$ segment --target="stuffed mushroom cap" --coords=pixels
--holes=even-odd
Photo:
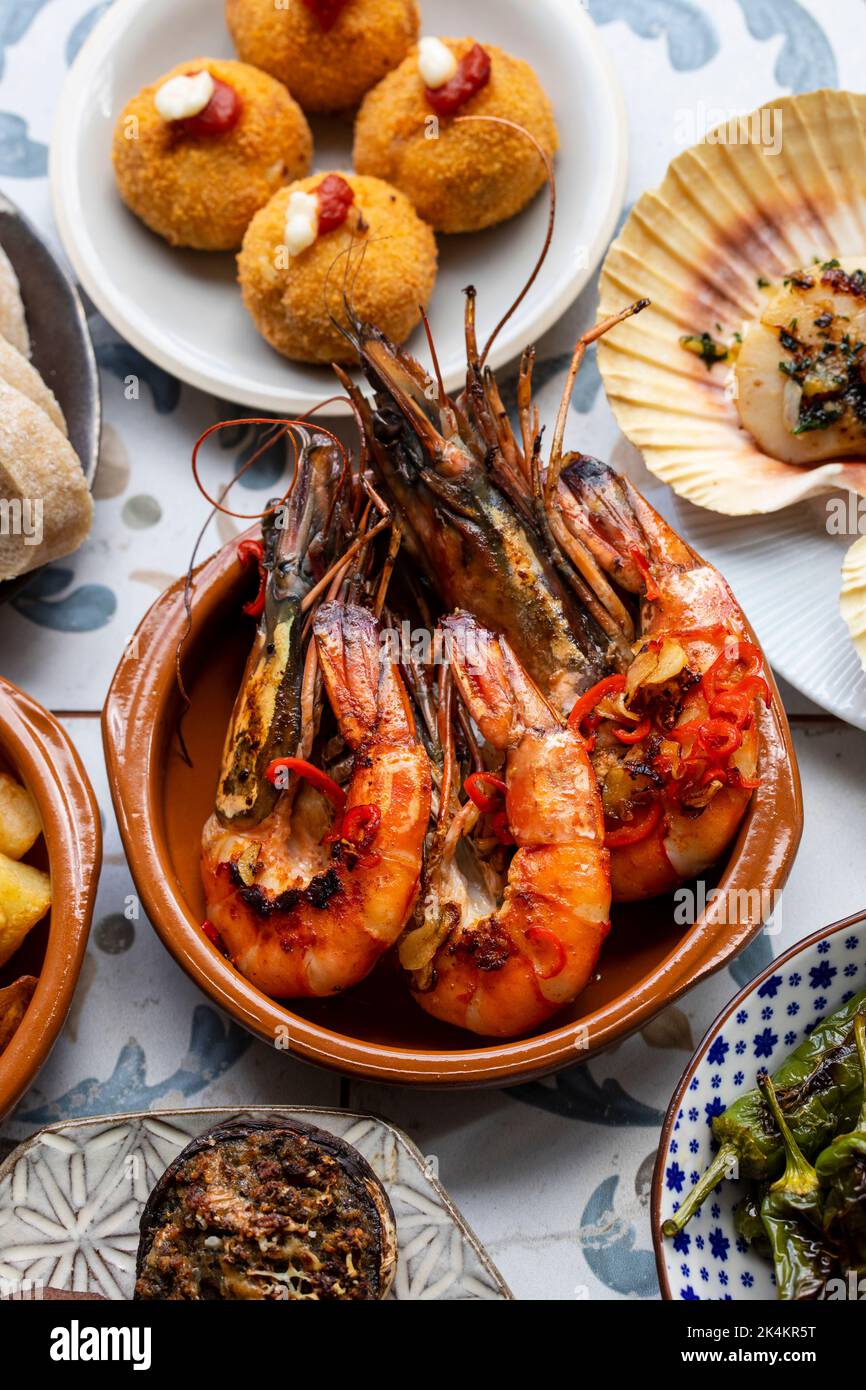
[[[240,1119],[218,1126],[194,1139],[173,1161],[149,1197],[141,1219],[135,1300],[377,1301],[386,1298],[393,1280],[397,1256],[395,1219],[386,1192],[361,1153],[339,1138],[298,1120]]]
[[[315,113],[355,107],[365,93],[401,62],[419,34],[419,12],[416,0],[346,0],[341,4],[332,0],[329,8],[334,22],[323,24],[316,14],[316,3],[305,0],[288,0],[278,7],[273,0],[227,0],[226,15],[230,33],[241,58],[267,71],[285,83],[304,109]]]
[[[421,309],[429,303],[437,274],[437,250],[434,234],[402,193],[378,179],[343,173],[356,198],[343,226],[325,233],[298,255],[288,257],[285,242],[287,210],[293,192],[315,193],[327,176],[319,173],[279,192],[251,222],[238,258],[239,279],[244,302],[258,330],[277,351],[294,360],[312,363],[355,362],[355,350],[333,320],[345,324],[344,293],[356,317],[375,325],[394,342],[403,343],[420,320]]]
[[[116,126],[112,155],[118,187],[124,202],[146,225],[173,245],[205,250],[237,250],[252,216],[286,183],[305,175],[312,160],[312,135],[303,113],[283,84],[253,67],[236,61],[199,58],[181,64],[144,89],[126,105]],[[204,136],[186,132],[180,122],[166,120],[156,107],[157,92],[172,78],[204,72],[235,90],[240,100],[240,117],[232,129]]]
[[[545,163],[529,139],[519,132],[490,122],[461,124],[455,117],[438,117],[429,101],[419,67],[419,50],[415,47],[400,66],[367,95],[359,111],[355,129],[354,164],[358,172],[390,181],[410,198],[420,216],[438,231],[452,233],[477,231],[506,220],[522,210],[540,190],[546,179]],[[558,147],[558,135],[551,104],[532,67],[491,44],[482,45],[491,60],[490,80],[456,112],[456,117],[500,117],[522,127],[533,136],[552,159]],[[474,46],[475,39],[442,39],[459,62]]]

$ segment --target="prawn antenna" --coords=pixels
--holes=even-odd
[[[651,301],[646,297],[632,303],[619,312],[596,323],[579,338],[572,357],[560,405],[553,436],[550,468],[556,473],[552,487],[558,479],[562,456],[562,444],[575,382],[589,346],[617,325],[650,306]]]
[[[439,393],[439,405],[443,410],[448,408],[449,403],[440,367],[438,356],[427,313],[423,305],[419,306],[422,321],[430,352],[435,377]]]
[[[534,284],[547,258],[552,240],[555,224],[557,200],[556,182],[552,160],[535,136],[522,125],[501,117],[472,115],[455,117],[455,124],[473,122],[493,123],[513,130],[525,137],[534,146],[545,166],[549,192],[549,207],[548,226],[540,254],[530,275],[519,294],[494,328],[485,345],[479,361],[479,368],[483,368],[494,343],[503,329],[520,306]]]

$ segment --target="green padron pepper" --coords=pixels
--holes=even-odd
[[[863,1079],[853,1027],[854,1018],[866,1003],[865,991],[833,1015],[821,1022],[776,1072],[773,1079],[779,1103],[798,1145],[808,1157],[816,1154],[845,1126],[853,1123],[863,1096]],[[720,1147],[715,1158],[671,1220],[664,1222],[664,1235],[678,1234],[722,1179],[736,1177],[765,1181],[774,1178],[783,1167],[785,1151],[779,1128],[761,1091],[757,1088],[745,1094],[712,1122],[713,1134]]]
[[[733,1215],[736,1233],[742,1240],[764,1258],[772,1259],[772,1251],[761,1213],[761,1208],[764,1192],[757,1184],[752,1184],[748,1193],[735,1207]]]
[[[785,1168],[781,1177],[771,1185],[761,1204],[761,1216],[771,1247],[778,1294],[782,1300],[818,1300],[824,1296],[828,1279],[838,1275],[840,1265],[825,1241],[823,1226],[823,1190],[815,1169],[802,1153],[780,1107],[772,1079],[765,1072],[759,1079],[759,1088],[781,1134],[785,1156]]]
[[[824,1224],[827,1235],[846,1245],[850,1266],[858,1268],[866,1267],[866,1088],[856,1125],[850,1132],[841,1134],[819,1155],[815,1166],[820,1179],[827,1189],[825,1201]],[[866,1013],[859,1013],[855,1022],[855,1033],[862,1075],[866,1080]]]

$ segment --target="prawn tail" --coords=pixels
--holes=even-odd
[[[353,604],[329,602],[321,605],[317,612],[313,627],[319,664],[329,701],[343,736],[353,752],[372,740],[398,745],[415,742],[414,720],[406,691],[396,665],[387,648],[378,622],[369,610]]]

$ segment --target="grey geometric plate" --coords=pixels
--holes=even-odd
[[[8,1296],[40,1284],[124,1300],[132,1297],[140,1215],[150,1192],[170,1162],[192,1137],[233,1117],[255,1116],[304,1119],[356,1146],[386,1187],[395,1213],[398,1235],[398,1264],[391,1300],[511,1300],[511,1292],[442,1188],[419,1150],[403,1133],[379,1118],[337,1110],[259,1106],[240,1111],[225,1108],[160,1111],[89,1119],[49,1126],[15,1150],[0,1168],[0,1291]]]

